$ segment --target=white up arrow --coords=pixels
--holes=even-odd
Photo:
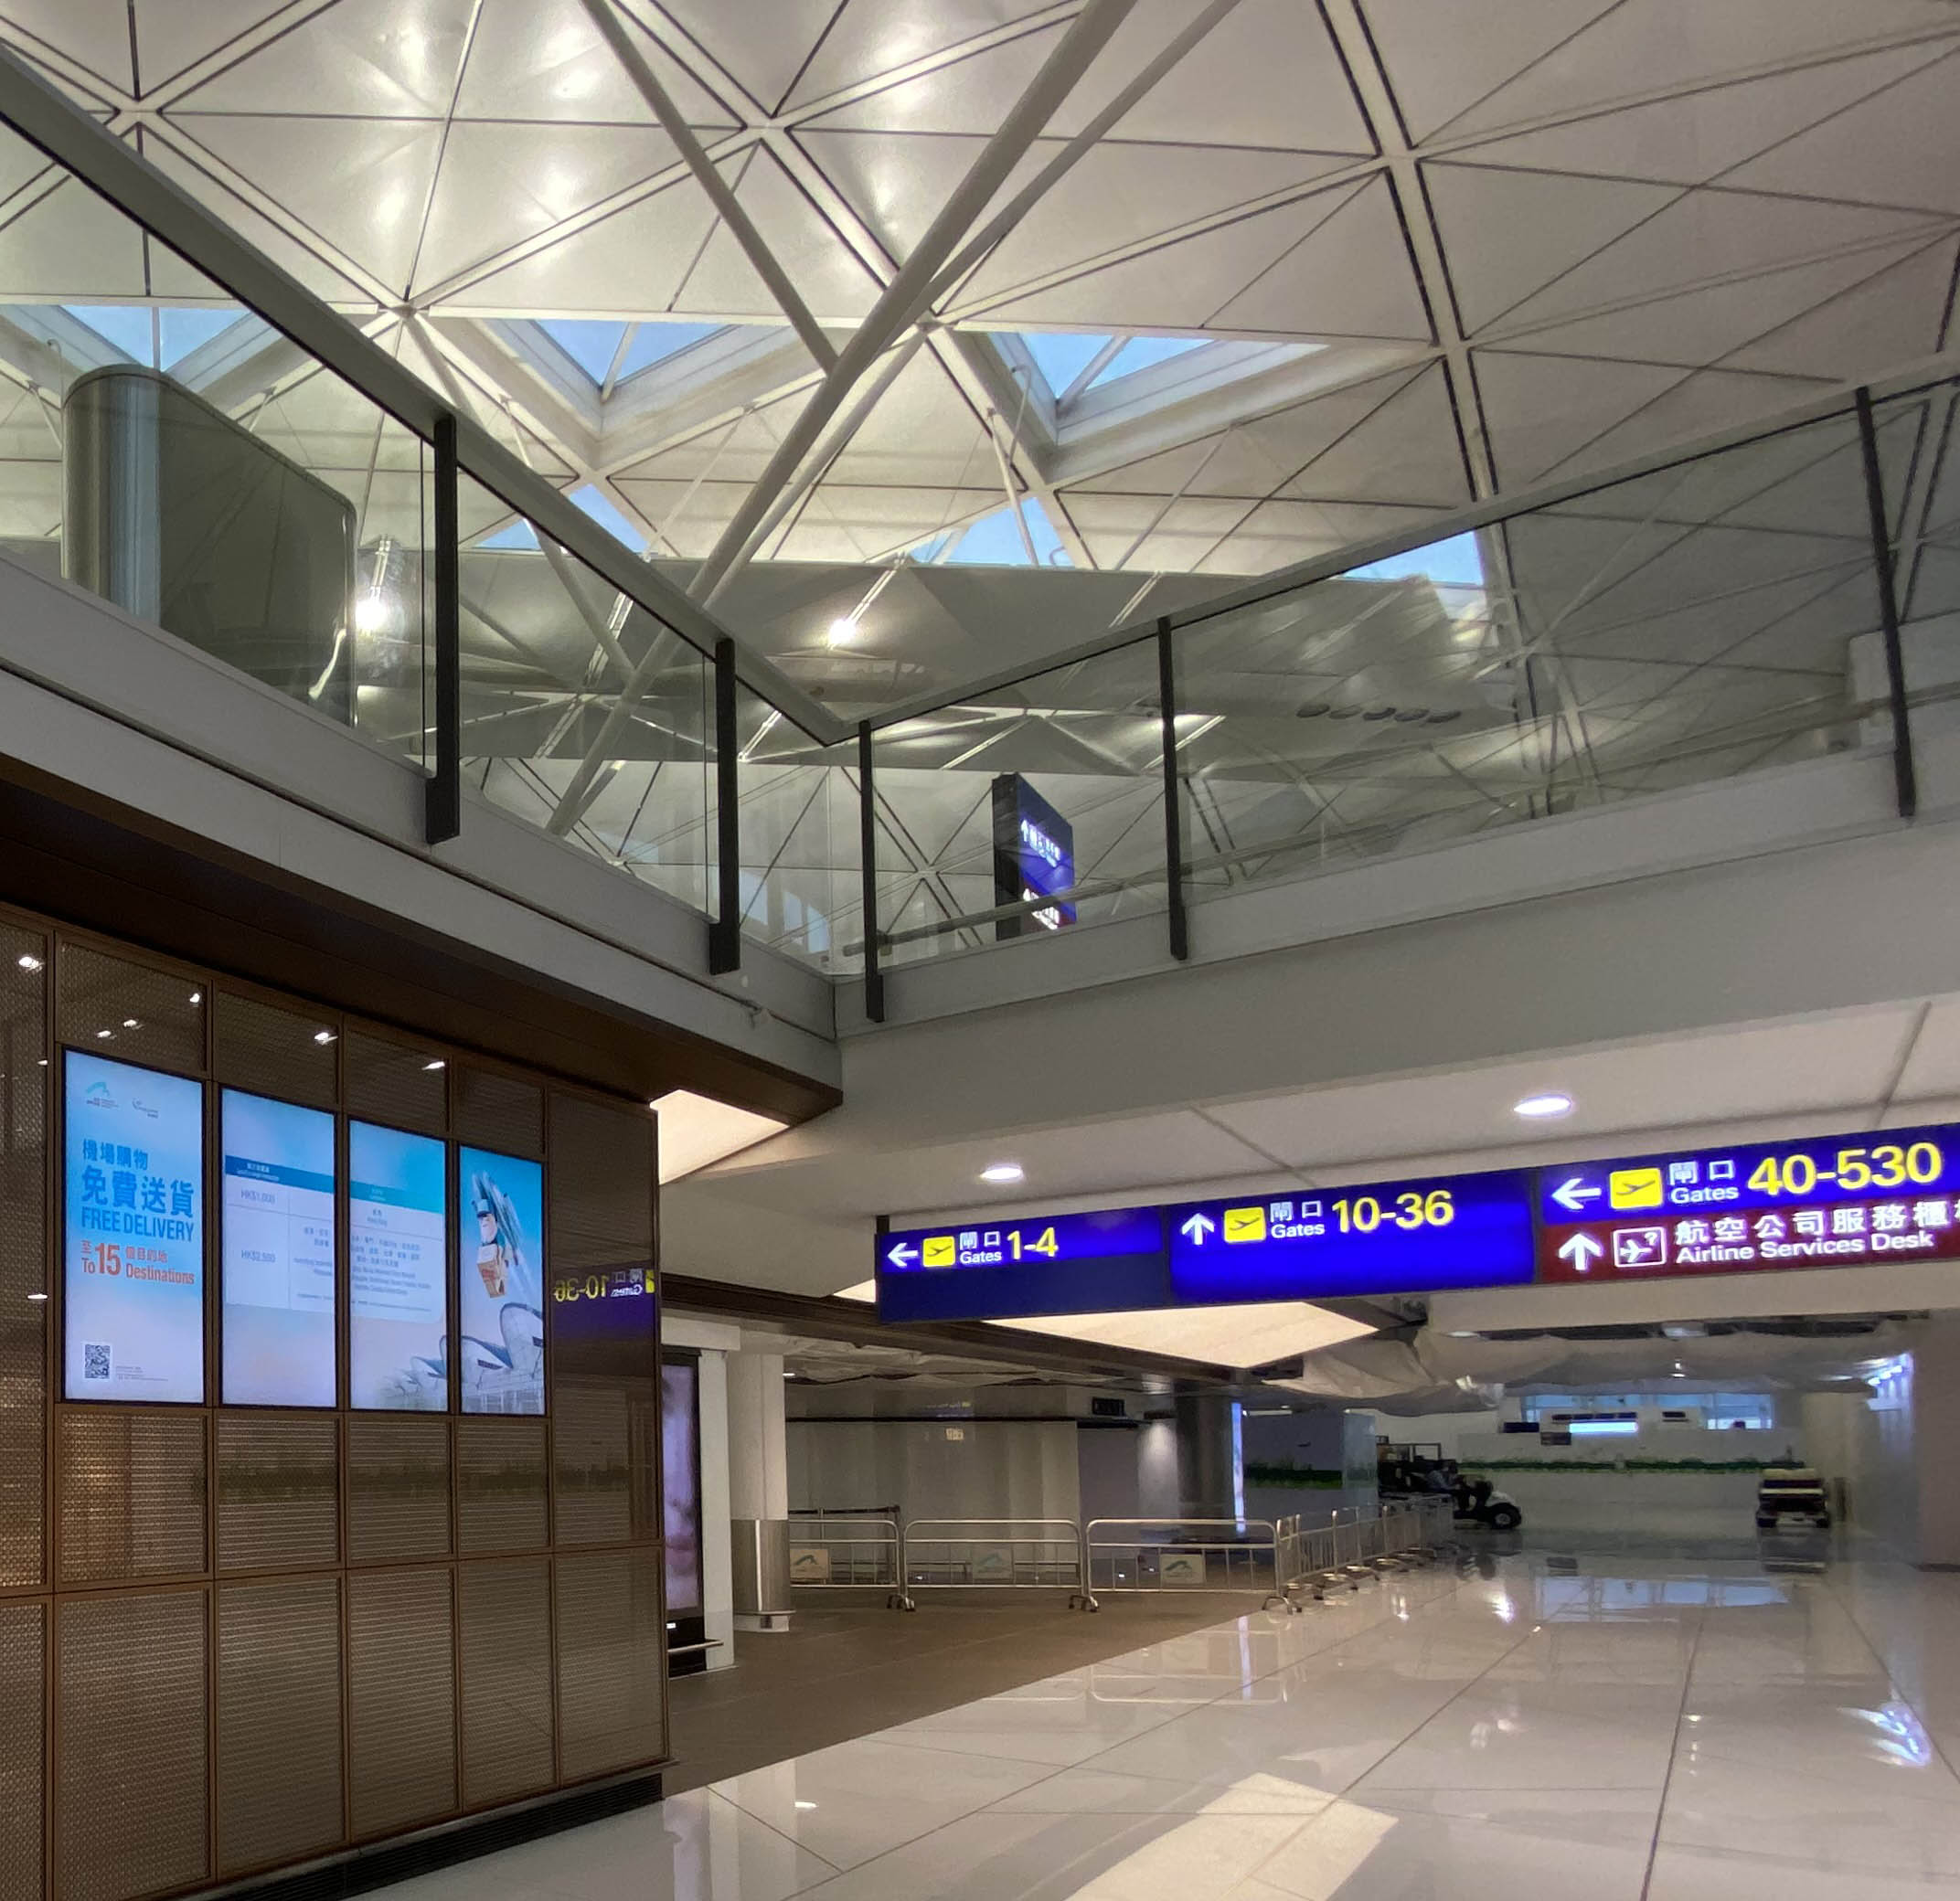
[[[901,1268],[908,1267],[918,1258],[918,1250],[907,1244],[900,1243],[889,1251],[888,1259],[892,1265]]]
[[[1567,1179],[1551,1191],[1551,1198],[1571,1213],[1582,1213],[1586,1203],[1600,1196],[1602,1190],[1596,1185],[1585,1184],[1583,1177],[1575,1177]]]
[[[1181,1226],[1180,1231],[1190,1239],[1194,1246],[1201,1247],[1208,1234],[1215,1230],[1216,1223],[1209,1217],[1198,1212],[1189,1217]]]
[[[1571,1262],[1576,1272],[1582,1274],[1588,1272],[1592,1258],[1604,1255],[1604,1247],[1589,1234],[1582,1232],[1574,1236],[1558,1249],[1559,1257]]]

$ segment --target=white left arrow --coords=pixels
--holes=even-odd
[[[908,1244],[900,1243],[888,1252],[888,1262],[900,1268],[908,1267],[918,1258],[918,1250]]]
[[[1603,1245],[1589,1234],[1582,1232],[1574,1236],[1558,1249],[1559,1257],[1569,1261],[1576,1272],[1582,1274],[1588,1272],[1592,1259],[1603,1255],[1605,1250]]]
[[[1603,1192],[1597,1185],[1587,1184],[1582,1176],[1567,1179],[1551,1191],[1551,1198],[1571,1213],[1582,1212],[1586,1203],[1600,1196]]]

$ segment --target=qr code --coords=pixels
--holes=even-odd
[[[108,1343],[83,1343],[83,1380],[89,1382],[108,1382],[112,1376],[112,1349]]]

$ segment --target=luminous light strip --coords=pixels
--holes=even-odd
[[[664,1184],[679,1179],[768,1139],[787,1126],[783,1121],[679,1089],[649,1103],[658,1117],[659,1180]]]

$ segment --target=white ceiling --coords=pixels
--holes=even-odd
[[[1243,0],[942,299],[928,344],[875,408],[771,553],[836,563],[874,560],[1002,504],[986,412],[1018,427],[1013,470],[1076,566],[1223,574],[1265,570],[1497,490],[1566,474],[1790,405],[1810,391],[1936,352],[1948,339],[1960,214],[1960,13],[1939,0]],[[541,465],[569,485],[592,481],[661,550],[705,554],[807,397],[817,366],[576,0],[5,0],[0,29],[172,174],[338,305],[370,318],[425,375],[461,378],[486,413],[506,409]],[[624,0],[631,34],[818,321],[842,330],[861,319],[1079,11],[1074,0]],[[1210,389],[1159,388],[1145,413],[1071,441],[1014,382],[989,333],[1074,328],[1315,345]],[[584,403],[509,343],[493,320],[539,316],[728,322],[781,333],[760,365],[679,369],[655,405]],[[208,292],[167,260],[103,240],[78,276],[71,248],[91,208],[32,188],[0,206],[12,294],[31,299]],[[1141,0],[1004,188],[1013,192],[1192,18],[1186,0]],[[14,193],[36,167],[18,153],[0,186]]]

